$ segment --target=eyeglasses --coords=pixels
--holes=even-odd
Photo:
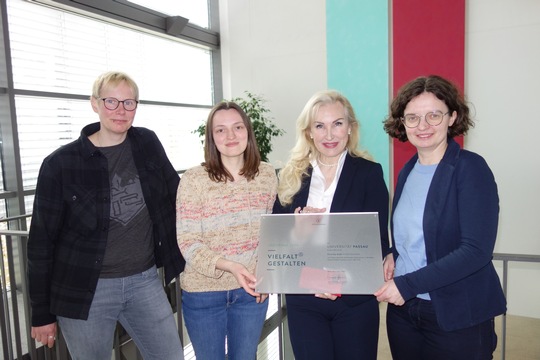
[[[133,99],[128,99],[121,101],[117,99],[112,97],[107,97],[109,98],[100,98],[100,100],[103,100],[105,108],[109,110],[113,110],[117,109],[120,103],[122,103],[125,110],[128,111],[133,111],[137,108],[138,102],[137,100]]]
[[[441,111],[435,111],[424,114],[424,118],[428,124],[432,126],[436,126],[440,124],[445,116],[451,112],[449,111],[443,114]],[[401,120],[407,128],[413,128],[417,127],[420,123],[422,116],[415,114],[408,114],[401,118]]]

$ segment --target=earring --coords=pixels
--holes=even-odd
[[[351,134],[351,130],[349,130],[348,133],[349,136]]]
[[[310,135],[310,139],[313,139],[313,135],[311,133]]]

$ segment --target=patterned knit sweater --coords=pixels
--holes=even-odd
[[[256,251],[259,241],[260,215],[271,212],[276,197],[277,179],[274,168],[266,163],[261,163],[258,176],[253,181],[248,181],[244,178],[238,181],[216,182],[211,180],[203,167],[199,166],[186,170],[181,179],[177,196],[177,234],[178,244],[186,262],[185,270],[180,276],[181,288],[189,292],[222,291],[236,289],[241,287],[231,273],[216,269],[216,264],[219,258],[224,258],[244,264],[251,273],[255,273],[256,260]]]

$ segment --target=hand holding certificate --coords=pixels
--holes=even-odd
[[[378,217],[377,213],[304,213],[300,214],[286,214],[262,215],[257,270],[258,283],[255,291],[267,293],[291,293],[372,294],[383,281],[382,259]]]

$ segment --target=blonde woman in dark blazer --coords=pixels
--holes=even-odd
[[[388,191],[383,178],[382,167],[369,159],[368,153],[358,150],[359,125],[350,102],[341,94],[335,91],[322,91],[314,95],[307,103],[297,121],[297,142],[291,153],[290,159],[279,175],[278,198],[273,208],[274,213],[313,212],[379,212],[382,255],[388,254]],[[375,297],[371,295],[306,294],[302,295],[286,295],[288,324],[295,360],[327,360],[376,359],[379,327],[379,308]]]

